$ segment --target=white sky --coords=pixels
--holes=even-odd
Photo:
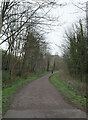
[[[72,24],[78,23],[79,19],[83,19],[81,18],[85,19],[86,15],[86,13],[72,4],[72,2],[77,5],[79,6],[78,2],[79,3],[84,3],[84,6],[85,4],[85,2],[88,0],[57,0],[57,3],[67,3],[67,5],[63,7],[58,7],[60,6],[56,7],[58,8],[52,9],[51,14],[53,16],[60,16],[59,22],[60,24],[60,26],[52,27],[55,29],[52,31],[50,31],[50,33],[46,35],[46,41],[50,42],[51,44],[49,45],[51,49],[51,53],[54,54],[59,53],[57,54],[62,55],[62,50],[54,44],[57,44],[58,46],[62,46],[60,45],[65,44],[64,38],[63,36],[65,35],[65,31],[70,29],[72,26]],[[1,46],[4,48],[6,48],[6,45]],[[87,8],[86,7],[86,6],[83,7]]]
[[[49,44],[52,46],[50,46],[52,54],[54,54],[59,53],[57,54],[62,55],[62,51],[61,48],[58,47],[54,44],[58,44],[56,45],[60,46],[66,42],[64,42],[64,38],[63,36],[65,35],[65,31],[69,30],[70,28],[71,30],[72,24],[78,23],[79,19],[85,19],[86,15],[86,12],[83,11],[72,4],[72,2],[77,5],[80,6],[78,3],[84,3],[84,6],[81,6],[85,8],[84,9],[86,8],[85,3],[87,0],[62,0],[58,0],[58,4],[60,1],[63,3],[67,3],[67,5],[63,7],[57,7],[54,11],[53,9],[51,13],[53,13],[51,14],[58,16],[56,15],[60,16],[60,21],[59,21],[61,24],[61,26],[55,27],[53,32],[52,30],[48,35],[47,34],[46,40],[50,42],[51,43],[53,44]]]

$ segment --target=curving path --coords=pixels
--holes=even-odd
[[[10,107],[10,108],[3,117],[6,118],[85,118],[86,116],[85,112],[80,111],[80,110],[75,108],[70,105],[72,104],[67,103],[64,99],[60,94],[58,90],[49,82],[49,78],[51,74],[49,74],[42,77],[39,79],[35,80],[30,83],[29,83],[25,86],[15,95]]]

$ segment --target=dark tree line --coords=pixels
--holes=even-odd
[[[44,39],[44,34],[48,32],[48,28],[49,30],[51,25],[56,19],[57,18],[52,18],[49,14],[50,11],[56,3],[51,1],[36,1],[26,2],[25,0],[23,1],[13,1],[7,0],[9,1],[3,1],[1,5],[0,12],[1,12],[0,15],[2,19],[2,22],[0,26],[0,33],[1,31],[0,38],[0,45],[6,44],[7,45],[7,49],[4,51],[2,51],[2,70],[4,71],[8,71],[10,76],[9,79],[11,80],[16,76],[23,76],[28,77],[26,76],[30,73],[38,73],[42,72],[47,71],[48,57],[43,58],[45,57],[43,56],[47,56],[47,44]],[[46,27],[46,31],[45,29]]]
[[[68,45],[66,49],[65,48],[65,52],[64,57],[67,63],[70,74],[75,77],[79,77],[81,81],[85,81],[86,79],[86,75],[88,74],[87,67],[87,63],[88,65],[87,60],[87,53],[88,55],[87,49],[88,45],[87,42],[86,27],[85,28],[80,20],[78,27],[77,25],[76,25],[72,32],[70,34],[66,34],[67,38]]]
[[[67,38],[66,41],[67,39],[67,47],[65,47],[64,52],[65,50],[64,55],[65,56],[63,56],[67,65],[69,72],[72,77],[76,78],[76,81],[78,78],[79,82],[82,82],[80,83],[85,84],[86,94],[84,97],[86,98],[86,111],[88,114],[88,28],[82,23],[82,20],[81,22],[80,20],[79,25],[76,25],[73,30],[73,31],[69,33],[71,34],[66,34]]]

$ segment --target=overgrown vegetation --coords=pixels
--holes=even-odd
[[[83,109],[86,110],[86,99],[84,95],[86,94],[85,91],[86,87],[85,89],[86,84],[85,86],[84,84],[80,82],[80,83],[68,75],[67,75],[63,72],[61,71],[57,73],[50,77],[50,80],[53,85],[59,90],[60,90],[63,96],[65,96],[65,97],[69,102],[74,103],[75,103],[77,107],[83,110]],[[83,87],[84,91],[80,89],[82,89]]]
[[[47,64],[50,62],[48,59],[51,55],[49,52],[47,45],[48,44],[45,40],[45,38],[44,34],[46,33],[44,28],[48,29],[48,31],[50,26],[51,26],[52,21],[55,21],[55,19],[50,16],[49,13],[49,12],[54,5],[56,4],[55,2],[47,1],[48,2],[42,1],[34,1],[28,2],[24,0],[25,1],[12,1],[8,0],[10,1],[5,1],[1,2],[1,8],[2,24],[0,28],[0,38],[2,39],[0,43],[0,45],[7,43],[7,48],[4,52],[4,50],[2,50],[2,63],[3,79],[3,83],[4,83],[3,87],[8,87],[7,83],[9,83],[8,80],[10,81],[10,84],[13,84],[14,79],[18,77],[22,77],[26,78],[32,75],[33,74],[39,74],[46,71],[47,70],[48,72],[47,68],[51,67]],[[48,7],[48,10],[47,8],[45,12],[43,9]],[[6,72],[6,76],[5,74]]]
[[[84,91],[84,86],[85,84],[86,94],[83,95],[87,98],[88,98],[88,89],[87,84],[88,86],[88,27],[86,30],[86,27],[81,20],[80,20],[78,25],[74,25],[73,29],[70,33],[66,33],[66,41],[67,45],[66,47],[65,45],[63,58],[67,66],[67,69],[64,71],[69,71],[69,74],[72,78],[73,76],[74,82],[75,80],[74,85],[77,86],[76,84],[79,82],[79,84],[77,88],[77,89],[81,91]],[[88,105],[86,102],[87,111],[88,113]],[[72,82],[71,79],[70,82]]]
[[[63,56],[67,64],[69,72],[71,73],[69,74],[76,78],[77,77],[79,77],[81,81],[84,81],[85,83],[86,79],[86,74],[88,74],[87,71],[88,73],[87,68],[87,63],[88,65],[87,60],[87,48],[88,46],[86,38],[87,37],[86,34],[86,28],[82,26],[84,25],[82,23],[80,20],[79,25],[80,26],[74,26],[73,32],[72,30],[71,33],[67,34],[67,41],[68,43],[64,53],[65,53],[64,56]]]

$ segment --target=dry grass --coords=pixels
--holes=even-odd
[[[84,81],[83,83],[80,79],[76,78],[75,78],[69,75],[70,74],[63,71],[60,71],[59,74],[58,73],[56,77],[60,79],[59,80],[63,82],[67,87],[75,92],[79,95],[84,96],[82,97],[86,96],[86,82]]]

